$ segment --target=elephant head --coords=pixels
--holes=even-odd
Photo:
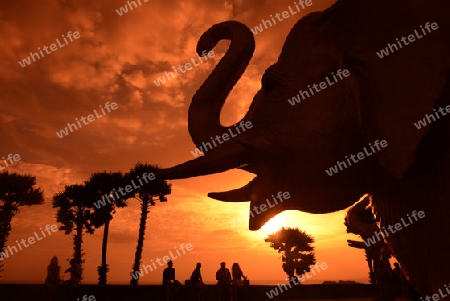
[[[269,219],[283,210],[294,209],[312,213],[327,213],[346,208],[370,190],[372,179],[379,174],[397,179],[402,178],[414,160],[414,152],[428,130],[417,131],[412,123],[433,110],[433,102],[438,98],[446,81],[444,74],[436,72],[444,54],[439,45],[440,33],[433,32],[427,38],[440,54],[421,53],[424,63],[408,64],[425,46],[411,46],[395,58],[396,53],[383,60],[376,55],[377,51],[402,34],[418,27],[422,20],[429,20],[428,15],[417,19],[407,15],[402,21],[394,22],[397,17],[380,4],[371,1],[364,4],[349,0],[340,1],[324,12],[311,14],[299,21],[289,33],[278,61],[267,69],[261,79],[262,87],[255,95],[248,112],[242,120],[252,122],[253,128],[219,145],[201,157],[162,171],[162,176],[168,179],[179,179],[221,172],[234,168],[240,168],[256,174],[256,178],[242,188],[226,192],[208,194],[212,198],[231,202],[251,201],[251,207],[259,206],[279,192],[289,192],[291,198],[256,216],[250,217],[250,229],[257,230]],[[230,130],[220,124],[220,112],[228,94],[243,73],[253,53],[254,41],[251,31],[244,25],[234,20],[215,25],[203,34],[196,49],[199,54],[209,51],[222,39],[231,39],[229,50],[194,96],[189,111],[189,131],[196,146]],[[324,172],[347,156],[358,153],[371,142],[383,139],[387,141],[388,147],[331,176]],[[348,70],[349,76],[293,106],[287,101],[303,90],[324,81],[339,71]],[[375,10],[385,13],[383,20],[396,24],[387,31],[386,25],[374,20]],[[404,111],[404,107],[411,97],[422,99],[412,108]]]
[[[419,0],[378,1],[340,0],[323,12],[310,14],[297,22],[287,37],[277,62],[267,69],[261,79],[261,89],[257,92],[247,113],[241,121],[251,121],[252,128],[208,151],[204,156],[161,171],[159,175],[167,179],[180,179],[222,172],[235,168],[241,168],[257,175],[252,181],[241,188],[226,192],[210,193],[209,197],[228,202],[250,201],[250,208],[259,207],[280,192],[289,192],[290,198],[256,215],[250,214],[249,228],[256,231],[268,220],[283,210],[293,209],[311,213],[327,213],[347,208],[366,193],[374,195],[374,209],[379,227],[394,223],[413,206],[427,206],[427,213],[439,215],[435,220],[429,219],[430,225],[438,234],[432,236],[413,226],[398,236],[390,236],[387,240],[390,247],[411,276],[411,280],[424,293],[431,293],[443,285],[450,263],[434,262],[432,272],[422,273],[423,269],[430,270],[430,265],[425,262],[417,263],[421,257],[439,256],[450,248],[420,250],[419,245],[432,245],[432,238],[450,235],[442,214],[450,214],[450,196],[445,179],[450,173],[450,147],[439,147],[439,137],[449,140],[450,118],[418,129],[414,124],[425,117],[436,113],[438,107],[450,104],[449,72],[450,68],[450,27],[448,15],[450,2],[442,0],[433,0],[425,5]],[[244,25],[234,20],[215,25],[203,34],[198,43],[197,52],[210,51],[222,38],[231,40],[229,50],[194,96],[189,111],[189,131],[196,146],[230,130],[220,124],[220,112],[228,94],[239,79],[249,62],[255,46],[252,32]],[[376,140],[386,140],[387,147],[370,153],[364,158],[330,176],[326,170],[360,152]],[[350,75],[323,88],[318,84],[337,74],[339,70]],[[441,208],[425,199],[430,196],[421,191],[420,182],[425,180],[427,192],[440,191],[433,196]],[[417,32],[421,37],[401,48],[400,39]],[[289,100],[307,89],[311,94],[293,106]],[[432,22],[438,24],[439,30],[425,32],[421,26]],[[315,83],[322,89],[312,94]],[[386,50],[388,55],[380,57],[381,49]],[[438,175],[437,170],[445,172]]]
[[[252,208],[265,203],[280,192],[288,192],[290,197],[267,211],[250,218],[250,229],[257,230],[270,218],[286,209],[298,209],[306,212],[325,213],[339,210],[353,203],[364,190],[347,189],[342,184],[348,182],[362,182],[354,184],[362,185],[363,176],[355,178],[350,173],[342,173],[332,177],[327,176],[325,170],[330,164],[343,157],[363,141],[362,133],[358,124],[358,114],[354,104],[356,97],[352,90],[352,84],[349,80],[341,86],[335,85],[322,92],[319,98],[309,99],[300,105],[292,107],[287,100],[298,92],[299,88],[315,81],[323,81],[324,76],[344,67],[343,61],[338,60],[334,61],[332,55],[322,49],[320,54],[299,43],[296,36],[299,32],[290,34],[279,60],[266,71],[262,79],[262,88],[255,96],[247,114],[241,121],[251,121],[252,128],[207,152],[204,156],[161,171],[161,175],[168,179],[179,179],[221,172],[234,168],[240,168],[256,174],[255,178],[242,188],[226,192],[210,193],[209,196],[218,200],[237,202],[250,201]],[[198,43],[197,52],[209,51],[221,39],[231,39],[231,44],[227,53],[193,98],[189,111],[189,131],[195,144],[199,147],[202,142],[210,141],[212,137],[226,133],[229,129],[220,124],[220,111],[228,94],[246,68],[254,49],[254,40],[251,31],[243,24],[233,21],[216,24],[202,35]],[[336,146],[342,143],[344,147],[336,152]],[[332,202],[325,201],[334,195],[336,199]],[[293,53],[303,53],[293,60]],[[336,101],[335,94],[343,96]],[[339,127],[339,133],[335,133],[334,127]],[[345,107],[350,108],[344,112],[339,111]],[[362,171],[364,166],[359,166],[357,170]],[[300,27],[295,31],[305,31]],[[329,139],[317,139],[322,136]],[[334,193],[340,190],[340,196]]]

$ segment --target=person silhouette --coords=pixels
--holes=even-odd
[[[81,281],[82,276],[82,272],[81,263],[76,261],[75,259],[70,259],[69,263],[70,267],[66,269],[64,273],[70,273],[70,279],[65,281],[63,285],[67,288],[69,298],[71,298],[75,295],[75,291],[77,287]]]
[[[232,277],[233,287],[232,285],[233,291],[233,301],[237,301],[238,299],[238,292],[240,288],[244,286],[244,281],[247,280],[247,277],[243,275],[243,273],[238,263],[233,263],[232,268]]]
[[[231,274],[228,268],[226,268],[226,263],[221,261],[220,265],[221,267],[216,273],[217,286],[220,298],[221,301],[228,301],[230,300],[231,292]]]
[[[205,286],[203,282],[200,269],[201,269],[201,263],[197,263],[196,266],[196,267],[192,273],[190,278],[192,286],[197,289],[197,300],[199,301],[203,301],[204,299],[204,290]]]
[[[167,301],[173,301],[181,288],[181,283],[175,279],[175,270],[173,267],[173,262],[169,260],[167,263],[168,267],[164,269],[163,274],[163,287],[165,288],[166,298]]]
[[[232,274],[233,282],[238,286],[243,286],[244,284],[244,280],[248,279],[246,278],[248,277],[244,276],[242,271],[238,263],[233,263],[232,268]]]
[[[53,256],[47,268],[47,275],[45,281],[46,286],[47,290],[47,299],[48,301],[52,301],[53,300],[56,293],[57,287],[57,285],[61,283],[60,272],[61,268],[58,264],[58,260],[57,256]]]

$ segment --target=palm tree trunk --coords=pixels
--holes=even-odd
[[[76,220],[77,233],[74,236],[74,255],[73,253],[75,264],[79,264],[79,269],[81,273],[82,270],[82,238],[83,232],[82,234],[83,226],[83,210],[81,206],[79,206],[78,209]],[[81,276],[80,279],[81,281]]]
[[[0,252],[1,254],[4,250],[5,245],[11,229],[11,221],[14,215],[13,211],[8,211],[3,208],[5,207],[0,207]],[[2,265],[3,258],[0,258],[0,272],[4,271],[3,267],[3,263]]]
[[[135,259],[133,268],[133,272],[136,277],[137,275],[137,278],[131,277],[130,284],[133,285],[137,285],[138,283],[139,278],[139,273],[135,273],[139,270],[140,261],[141,262],[143,247],[146,224],[148,213],[149,212],[148,207],[150,198],[147,196],[145,196],[142,201],[141,208],[141,214],[139,231],[138,242],[136,251],[135,255]]]
[[[108,238],[109,228],[110,219],[108,218],[106,222],[105,222],[103,235],[102,250],[102,262],[101,266],[98,267],[99,279],[98,285],[106,285],[107,274],[108,268],[106,262],[107,241]]]
[[[14,215],[15,214],[11,211],[3,209],[2,211],[0,207],[0,251],[1,253],[4,249],[5,245],[11,229],[11,222]]]

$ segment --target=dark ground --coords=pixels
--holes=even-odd
[[[329,284],[325,285],[306,285],[296,286],[282,293],[277,297],[271,299],[265,294],[276,286],[252,286],[244,288],[240,293],[240,297],[238,301],[288,300],[325,299],[342,299],[369,300],[376,297],[378,292],[378,287],[365,284]],[[81,285],[77,289],[74,300],[78,298],[81,301],[84,295],[94,295],[97,301],[164,301],[163,291],[161,286],[144,286],[132,287],[125,285],[113,285],[104,287],[100,287],[96,285]],[[0,301],[46,301],[45,296],[45,285],[11,284],[0,284]],[[195,301],[195,293],[194,289],[183,286],[176,301]],[[205,296],[205,301],[214,301],[218,300],[216,288],[213,284],[206,287]],[[60,287],[54,301],[68,301],[71,299],[66,298],[64,289]]]

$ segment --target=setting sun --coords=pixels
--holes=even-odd
[[[279,230],[284,226],[287,227],[289,224],[289,220],[284,217],[280,214],[278,214],[278,215],[271,219],[265,224],[264,225],[259,232],[265,236],[266,236]]]

